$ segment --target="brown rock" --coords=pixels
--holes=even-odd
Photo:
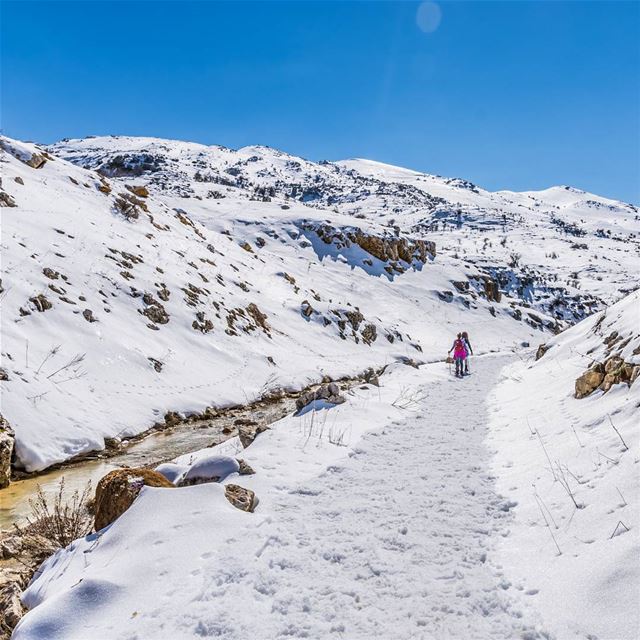
[[[612,373],[607,373],[604,377],[603,381],[599,387],[605,393],[609,391],[612,386],[618,382],[616,376]]]
[[[7,639],[10,633],[18,623],[24,614],[24,610],[20,598],[22,589],[17,582],[12,581],[5,584],[0,587],[0,611],[2,611],[2,621],[0,624],[0,629],[9,631]]]
[[[494,301],[500,303],[502,294],[499,288],[498,282],[487,276],[483,276],[484,284],[484,288],[486,297],[488,301]]]
[[[371,345],[377,338],[377,329],[374,324],[368,323],[363,329],[361,333],[364,344]]]
[[[258,435],[269,429],[269,427],[265,425],[259,425],[255,426],[251,425],[242,424],[237,426],[238,432],[238,436],[243,447],[246,448],[255,440]]]
[[[242,459],[237,459],[239,466],[239,472],[238,470],[239,475],[252,475],[256,473],[251,466]]]
[[[580,399],[589,395],[597,388],[598,388],[603,381],[605,376],[602,372],[596,369],[590,369],[580,376],[575,383],[575,398]]]
[[[43,312],[52,308],[52,304],[48,300],[43,294],[39,294],[29,299],[30,301],[35,307],[39,312]]]
[[[543,357],[548,350],[550,348],[545,344],[540,344],[537,349],[535,359],[536,361]]]
[[[17,205],[13,197],[4,191],[0,191],[0,207],[16,207]]]
[[[247,512],[253,512],[257,504],[257,499],[253,491],[234,484],[229,484],[225,486],[225,496],[234,507]]]
[[[147,187],[141,185],[137,186],[133,185],[129,186],[128,184],[127,188],[135,195],[142,198],[146,198],[150,195]]]
[[[14,446],[15,434],[7,421],[6,421],[0,413],[0,489],[7,487],[9,485],[11,476],[11,463]]]
[[[96,531],[99,531],[114,521],[131,506],[143,486],[174,488],[174,485],[158,472],[148,469],[138,468],[130,469],[117,469],[109,473],[101,479],[96,488],[95,501],[95,514],[94,521]]]
[[[614,356],[610,358],[605,362],[605,373],[616,373],[619,368],[624,364],[624,360],[618,356]]]
[[[26,160],[25,163],[32,168],[37,169],[42,168],[47,161],[47,158],[42,154],[37,153],[33,153],[30,159]]]

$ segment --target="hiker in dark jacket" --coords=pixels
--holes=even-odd
[[[473,355],[473,350],[470,343],[469,337],[467,331],[461,333],[461,335],[467,354],[464,361],[465,369],[464,373],[469,375],[469,355]]]

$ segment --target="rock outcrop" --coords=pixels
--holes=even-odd
[[[416,263],[423,264],[431,257],[436,257],[436,246],[434,242],[427,240],[389,235],[380,236],[367,233],[359,228],[347,228],[339,229],[327,224],[313,225],[309,224],[304,227],[307,231],[314,231],[325,244],[334,244],[339,248],[352,246],[354,244],[370,255],[387,264],[384,268],[389,274],[404,273],[409,265]]]
[[[323,400],[332,404],[340,404],[345,402],[346,398],[341,395],[339,386],[336,383],[332,382],[328,384],[323,384],[319,387],[317,389],[308,391],[300,395],[296,400],[296,407],[298,412],[311,403],[317,400]]]
[[[499,303],[501,300],[502,294],[499,288],[499,283],[495,280],[487,276],[483,276],[484,290],[486,297],[488,301],[493,301]]]
[[[603,381],[605,375],[603,366],[599,363],[584,373],[575,381],[575,398],[580,399],[589,395],[598,388]]]
[[[11,427],[0,413],[0,489],[7,487],[9,485],[11,476],[11,464],[14,447],[15,435]]]
[[[94,508],[94,520],[95,530],[99,531],[114,521],[128,509],[135,500],[143,486],[174,488],[173,484],[158,472],[142,468],[133,468],[131,469],[117,469],[109,473],[101,479],[96,488]]]
[[[257,423],[249,421],[237,424],[238,435],[243,448],[247,448],[256,438],[260,434],[269,429],[267,425]]]
[[[536,353],[535,358],[536,361],[543,357],[548,350],[550,348],[545,344],[540,344],[537,349]]]
[[[615,355],[608,358],[604,364],[600,363],[596,363],[576,380],[575,387],[575,398],[580,399],[588,396],[597,389],[599,389],[606,393],[616,384],[626,383],[630,387],[640,376],[640,365],[629,363],[623,360],[620,356]]]

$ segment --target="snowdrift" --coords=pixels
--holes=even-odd
[[[495,448],[495,469],[499,490],[515,503],[516,520],[510,538],[502,545],[502,556],[508,572],[515,577],[529,576],[540,593],[541,604],[562,638],[636,638],[640,622],[637,604],[637,586],[640,580],[640,477],[638,473],[640,382],[615,384],[605,393],[599,389],[579,400],[575,396],[575,380],[591,365],[617,355],[632,365],[640,365],[640,291],[636,292],[556,337],[548,345],[548,351],[536,362],[519,363],[507,369],[491,400],[494,408],[490,445]]]

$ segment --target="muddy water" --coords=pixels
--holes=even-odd
[[[154,431],[142,439],[126,444],[115,454],[96,454],[93,458],[71,463],[60,468],[12,482],[9,487],[0,491],[0,530],[9,528],[15,523],[21,523],[30,512],[29,500],[36,495],[38,484],[49,498],[58,492],[60,480],[64,478],[66,496],[70,497],[75,489],[83,491],[88,481],[94,486],[107,472],[120,467],[136,467],[153,465],[180,455],[222,442],[238,433],[234,423],[237,419],[249,419],[267,425],[294,410],[295,401],[287,396],[278,402],[228,410],[218,417],[209,420],[183,424],[161,431]]]

